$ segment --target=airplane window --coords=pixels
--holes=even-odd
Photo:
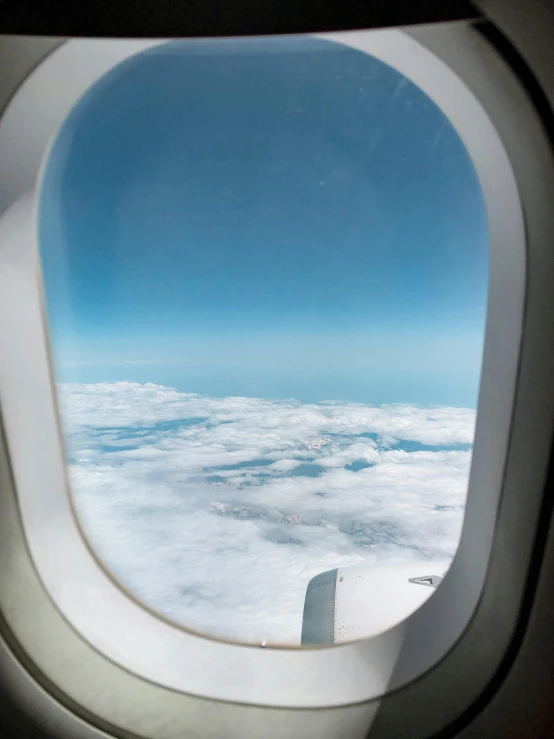
[[[357,638],[402,620],[439,586],[457,548],[464,511],[476,413],[487,297],[488,239],[484,199],[470,157],[451,122],[423,92],[393,68],[359,51],[315,37],[164,42],[119,64],[86,92],[59,129],[44,170],[39,201],[39,235],[46,309],[71,493],[77,519],[98,561],[129,594],[165,619],[216,638],[274,645],[315,643],[302,637],[306,590],[323,594],[314,608],[325,607],[326,582],[349,593],[335,641]],[[367,599],[381,602],[379,616],[372,624]]]

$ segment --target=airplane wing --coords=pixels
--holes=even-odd
[[[448,561],[433,561],[428,563],[379,563],[336,568],[319,574],[311,579],[307,587],[304,605],[301,645],[327,645],[367,638],[387,630],[405,619],[426,601],[440,584],[450,565]]]

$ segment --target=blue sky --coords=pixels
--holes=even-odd
[[[313,401],[332,399],[380,404],[395,402],[476,406],[488,279],[487,227],[482,195],[469,157],[452,126],[425,94],[391,68],[361,53],[323,40],[287,39],[178,42],[157,47],[120,65],[88,91],[69,116],[55,141],[43,180],[40,204],[40,242],[53,353],[58,379],[83,382],[126,380],[148,381],[215,396],[245,395]]]

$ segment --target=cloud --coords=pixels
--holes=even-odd
[[[353,403],[302,404],[298,402],[241,397],[214,398],[181,392],[155,384],[120,383],[60,384],[58,393],[66,435],[71,483],[78,513],[92,545],[111,572],[150,607],[192,628],[228,638],[285,643],[299,642],[305,588],[311,576],[338,566],[385,561],[449,561],[455,552],[461,530],[476,412],[466,408],[395,405],[376,407]]]

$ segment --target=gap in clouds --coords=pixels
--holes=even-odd
[[[59,397],[67,443],[70,478],[77,511],[92,546],[115,577],[149,607],[183,625],[223,638],[255,642],[299,644],[305,589],[310,578],[324,570],[366,562],[450,561],[458,545],[465,503],[476,412],[468,408],[395,405],[375,407],[359,403],[306,403],[245,397],[207,397],[154,384],[122,383],[59,384]]]

